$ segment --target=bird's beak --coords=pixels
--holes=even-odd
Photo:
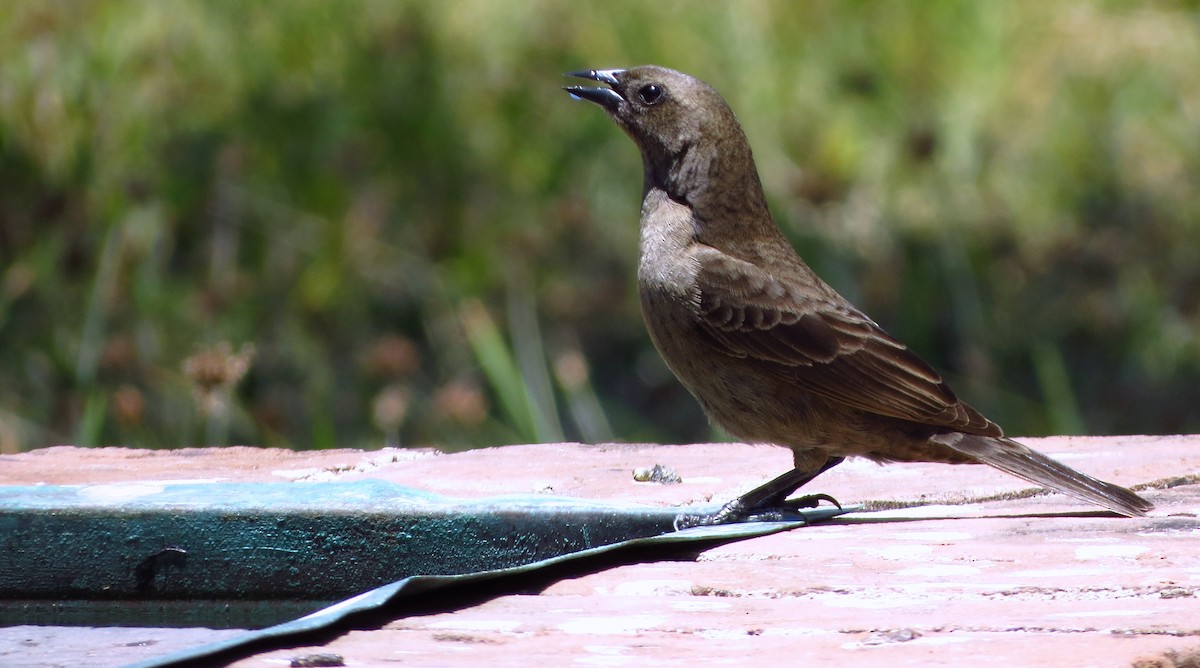
[[[575,98],[589,101],[595,103],[613,113],[619,104],[624,101],[620,94],[609,88],[574,86],[565,86],[564,89]],[[611,69],[607,70],[585,70],[570,72],[565,75],[569,76],[583,78],[607,84],[611,86],[618,84],[618,76],[626,71],[622,69]]]

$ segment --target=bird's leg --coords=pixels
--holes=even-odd
[[[831,496],[824,494],[807,495],[788,501],[786,497],[821,474],[843,461],[843,457],[830,457],[819,469],[811,470],[793,469],[728,502],[714,513],[705,515],[681,514],[676,517],[674,524],[676,530],[697,526],[712,525],[751,521],[780,521],[804,518],[796,510],[815,507],[823,500],[831,502],[840,509],[841,505]]]

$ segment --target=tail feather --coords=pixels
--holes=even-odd
[[[997,438],[959,433],[949,433],[932,437],[934,441],[1022,479],[1101,506],[1120,514],[1131,517],[1143,516],[1153,508],[1152,504],[1128,489],[1096,479],[1056,461],[1015,441],[1005,438]]]

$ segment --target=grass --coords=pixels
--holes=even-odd
[[[0,5],[0,452],[64,443],[166,447],[244,443],[301,448],[433,444],[458,449],[537,439],[700,441],[712,435],[694,403],[657,362],[640,322],[633,290],[640,167],[634,147],[596,109],[570,101],[560,90],[564,70],[655,62],[695,73],[722,90],[747,128],[777,219],[814,268],[944,372],[959,393],[1015,434],[1197,431],[1193,395],[1200,372],[1200,188],[1200,79],[1200,26],[1189,3],[891,2],[611,3],[569,6],[554,2],[179,2],[164,4],[111,0],[78,5],[29,1]],[[211,411],[185,361],[216,351],[230,357],[254,348],[245,373],[222,391],[222,411]]]

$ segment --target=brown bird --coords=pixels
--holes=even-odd
[[[788,517],[788,509],[816,505],[826,494],[786,501],[790,493],[851,455],[879,462],[985,463],[1021,478],[1129,516],[1142,516],[1154,506],[1130,490],[1090,477],[1004,436],[1001,428],[956,396],[935,370],[819,278],[792,249],[769,212],[748,141],[731,108],[713,88],[689,75],[654,65],[629,69],[591,70],[567,74],[604,83],[609,87],[567,86],[565,91],[601,106],[639,146],[644,166],[638,281],[642,312],[652,340],[670,369],[698,400],[709,417],[732,435],[748,442],[777,444],[792,450],[795,469],[730,502],[714,515],[681,517],[680,526]]]

